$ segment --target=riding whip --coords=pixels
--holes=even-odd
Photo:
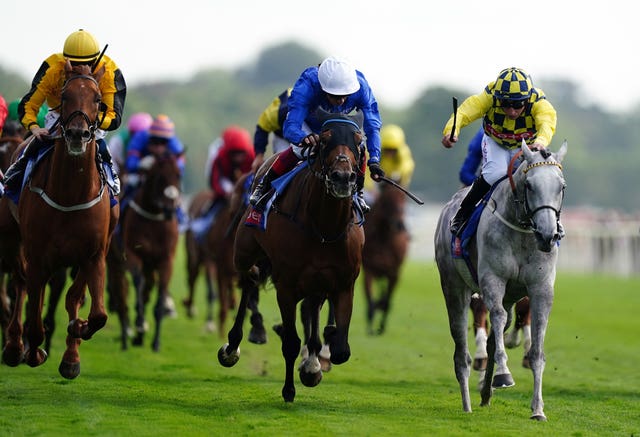
[[[423,201],[415,195],[397,183],[395,181],[384,176],[380,176],[379,179],[391,185],[400,190],[417,203],[423,206],[424,202],[425,201]]]
[[[101,53],[100,54],[96,59],[91,67],[92,72],[96,73],[95,72],[94,70],[99,64],[99,63],[103,57],[106,50],[108,46],[108,44],[105,44],[105,46]]]
[[[456,97],[452,97],[453,111],[453,123],[452,128],[449,139],[452,143],[454,136],[456,126],[457,116],[458,102]]]

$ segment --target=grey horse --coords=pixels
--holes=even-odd
[[[449,318],[450,331],[455,344],[454,366],[461,393],[463,410],[471,413],[471,405],[468,382],[472,360],[468,348],[467,340],[469,303],[473,292],[479,292],[489,310],[492,330],[489,340],[489,358],[485,382],[481,390],[482,406],[489,405],[493,388],[506,388],[515,384],[508,367],[503,334],[511,322],[511,306],[526,294],[531,300],[531,336],[530,363],[534,379],[533,395],[531,403],[532,419],[547,420],[543,410],[542,379],[545,363],[543,344],[549,316],[553,301],[558,249],[557,243],[560,238],[559,217],[564,195],[565,182],[561,162],[567,151],[566,140],[558,152],[548,154],[530,150],[524,142],[521,147],[523,161],[514,172],[510,167],[508,180],[503,180],[494,189],[479,220],[477,231],[468,246],[472,266],[477,274],[477,284],[463,258],[453,258],[449,224],[468,188],[459,190],[446,205],[440,215],[435,235],[435,255]],[[495,378],[493,374],[494,362],[496,366]]]

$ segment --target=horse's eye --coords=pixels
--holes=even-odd
[[[526,181],[525,184],[525,188],[529,191],[533,191],[533,188],[529,181]]]

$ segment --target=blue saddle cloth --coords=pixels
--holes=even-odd
[[[464,227],[460,236],[452,235],[451,242],[451,252],[453,258],[464,260],[474,280],[477,285],[477,272],[471,261],[469,246],[477,231],[480,218],[493,192],[499,183],[507,177],[505,176],[497,181],[483,197],[464,226]]]
[[[25,168],[22,181],[20,188],[17,192],[14,192],[7,187],[1,186],[0,197],[4,195],[8,196],[15,204],[18,204],[20,195],[30,178],[31,174],[39,163],[53,150],[54,146],[53,144],[49,144],[39,149],[37,156],[29,159]],[[110,203],[111,207],[115,206],[118,202],[117,198],[114,196],[113,189],[115,185],[114,178],[111,167],[107,163],[103,162],[101,163],[102,169],[101,174],[107,184],[110,188]]]

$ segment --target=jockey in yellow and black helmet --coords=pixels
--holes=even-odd
[[[530,76],[520,68],[510,67],[501,71],[495,81],[489,83],[481,93],[468,97],[459,107],[457,113],[457,127],[453,128],[453,114],[443,129],[442,143],[448,149],[457,142],[459,130],[482,117],[484,133],[482,140],[483,157],[481,174],[473,183],[451,223],[451,232],[458,235],[478,202],[488,191],[493,184],[506,175],[510,160],[518,152],[522,139],[533,148],[543,151],[550,143],[556,128],[557,116],[554,108],[540,89],[534,87]]]
[[[68,60],[73,65],[93,65],[93,72],[104,66],[105,71],[99,83],[102,101],[105,107],[101,123],[95,134],[101,157],[108,165],[113,175],[114,183],[111,187],[115,195],[119,192],[119,183],[117,175],[111,167],[111,158],[104,140],[105,132],[117,129],[121,123],[126,94],[126,84],[121,70],[109,56],[104,54],[100,58],[100,47],[95,37],[87,31],[81,29],[70,34],[66,39],[61,53],[54,53],[45,59],[33,78],[31,88],[18,104],[18,118],[23,125],[38,141],[32,141],[19,160],[11,166],[4,178],[4,185],[12,192],[19,191],[26,162],[30,156],[34,156],[40,147],[45,136],[53,133],[57,128],[59,113],[55,110],[61,105],[61,91],[65,81],[65,65]],[[38,115],[41,108],[45,103],[52,109],[47,113],[44,128],[38,124]]]

